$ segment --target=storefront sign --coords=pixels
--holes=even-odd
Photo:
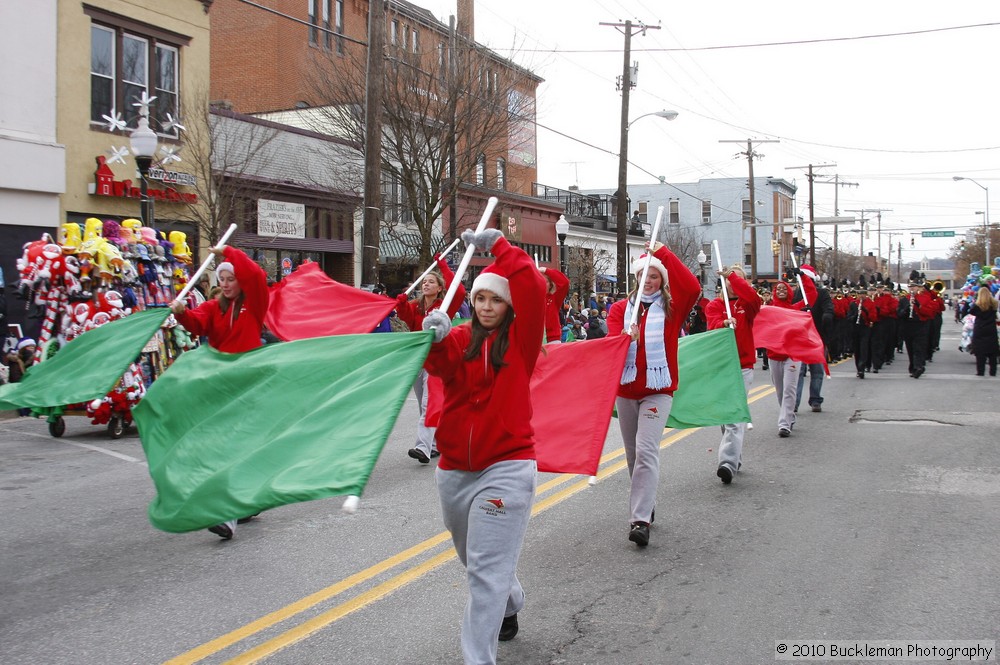
[[[169,171],[157,168],[151,168],[149,171],[149,178],[153,180],[157,180],[167,184],[176,184],[194,187],[197,183],[196,177],[190,174],[186,173]]]
[[[141,199],[141,191],[139,183],[133,184],[131,180],[115,181],[113,172],[107,165],[104,155],[96,158],[98,167],[95,173],[95,183],[88,186],[88,192],[93,195],[123,198]],[[157,201],[178,202],[193,204],[198,202],[197,194],[193,193],[180,192],[170,187],[163,189],[147,188],[148,197]]]
[[[258,235],[305,238],[305,205],[279,201],[258,199]]]

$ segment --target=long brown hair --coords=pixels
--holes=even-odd
[[[514,319],[513,307],[508,306],[505,316],[496,329],[497,338],[490,351],[490,360],[495,372],[507,364],[502,360],[509,346],[509,329]],[[479,356],[483,344],[493,331],[484,328],[473,311],[471,326],[472,333],[469,344],[465,352],[463,359],[467,361],[475,359]]]
[[[444,278],[438,271],[435,270],[427,275],[435,278],[440,288],[439,294],[437,295],[432,303],[442,298],[442,294],[440,292],[446,292],[447,288]],[[426,315],[424,299],[424,295],[421,288],[416,298],[418,310],[421,315]],[[422,288],[422,280],[421,281],[421,286]]]
[[[982,285],[977,293],[977,297],[975,304],[980,310],[984,312],[997,309],[998,305],[997,300],[993,298],[989,288]]]
[[[230,306],[234,305],[236,309],[233,314],[232,323],[235,323],[241,311],[245,299],[242,290],[235,300],[236,301],[231,300],[223,295],[221,291],[217,297],[219,302],[219,307],[222,313],[226,314]]]

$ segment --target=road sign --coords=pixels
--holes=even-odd
[[[925,238],[930,237],[955,237],[955,231],[924,231],[920,234]]]

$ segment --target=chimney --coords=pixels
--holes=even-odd
[[[475,41],[474,20],[474,0],[457,0],[457,32],[464,37],[474,42]]]

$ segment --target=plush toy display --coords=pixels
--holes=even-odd
[[[19,274],[19,294],[43,321],[38,340],[39,347],[52,353],[85,332],[148,307],[166,307],[186,283],[191,257],[184,233],[171,231],[170,240],[134,219],[103,220],[93,217],[80,224],[68,222],[59,227],[57,242],[48,234],[24,245],[22,256],[17,262]],[[69,405],[37,412],[50,418],[74,411],[87,414],[94,424],[131,423],[131,408],[140,400],[151,377],[144,377],[140,366],[154,366],[163,369],[182,351],[193,348],[197,343],[171,317],[148,348],[156,349],[142,354],[164,356],[132,364],[113,390],[105,397],[87,404]],[[36,353],[34,363],[40,362],[47,354]]]

